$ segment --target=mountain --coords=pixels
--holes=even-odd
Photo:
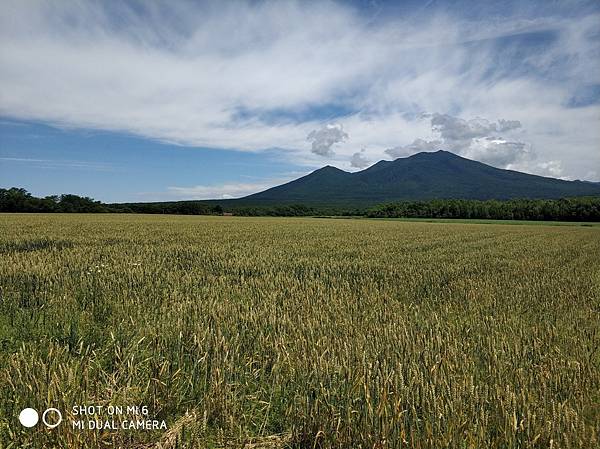
[[[351,173],[329,166],[324,167],[298,179],[243,198],[237,201],[250,204],[288,204],[292,203],[340,205],[358,205],[362,206],[401,200],[425,200],[438,198],[473,199],[485,200],[491,199],[531,198],[542,199],[583,196],[600,196],[600,184],[581,181],[567,181],[496,168],[483,163],[467,159],[446,151],[420,153],[391,161],[381,161],[362,171]]]

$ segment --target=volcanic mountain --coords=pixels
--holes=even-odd
[[[531,198],[543,199],[583,196],[600,196],[600,184],[582,181],[568,181],[497,168],[444,151],[419,153],[392,161],[381,161],[364,170],[352,173],[330,166],[326,166],[298,179],[237,200],[244,203],[263,204],[289,204],[293,203],[320,204],[368,205],[401,200],[425,200],[438,198],[471,199],[485,200],[490,199]]]

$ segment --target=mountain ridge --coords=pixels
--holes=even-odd
[[[498,168],[459,156],[448,151],[440,150],[435,152],[421,152],[410,156],[389,161],[382,160],[361,171],[349,172],[327,165],[293,181],[241,198],[245,202],[271,203],[342,204],[357,204],[364,205],[406,200],[454,199],[502,200],[520,198],[543,199],[554,199],[565,197],[600,195],[600,184],[583,181],[569,181]]]

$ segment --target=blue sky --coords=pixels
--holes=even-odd
[[[23,186],[36,195],[71,192],[108,202],[131,201],[174,200],[191,197],[225,198],[238,196],[256,188],[265,188],[305,174],[307,167],[299,167],[279,156],[276,151],[250,152],[194,147],[164,143],[156,139],[143,138],[124,133],[86,129],[61,128],[35,122],[1,119],[0,124],[0,176],[2,187]],[[199,186],[199,181],[206,187],[204,191]]]
[[[110,2],[80,0],[72,2],[5,1],[0,6],[0,187],[21,186],[38,195],[76,193],[107,201],[144,201],[239,197],[293,179],[329,163],[346,170],[360,170],[377,161],[443,149],[499,167],[568,179],[600,180],[600,3],[594,1],[470,2],[463,1],[247,2],[154,1]]]

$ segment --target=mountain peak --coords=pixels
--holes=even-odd
[[[435,151],[424,151],[412,154],[411,155],[397,158],[391,161],[382,160],[373,165],[374,166],[384,163],[412,160],[438,160],[465,159],[456,154],[446,150],[437,150]]]
[[[248,200],[265,201],[272,203],[341,204],[358,206],[373,205],[380,203],[407,200],[450,199],[472,199],[557,198],[581,196],[600,196],[600,184],[566,181],[497,168],[459,156],[449,151],[439,150],[434,152],[422,152],[392,161],[380,161],[364,170],[355,172],[347,172],[335,167],[328,165],[289,183],[246,197]]]
[[[341,170],[339,169],[338,168],[331,165],[327,165],[323,167],[318,170]]]
[[[331,165],[327,165],[325,166],[320,168],[312,172],[312,174],[317,174],[315,173],[324,174],[332,174],[337,173],[337,174],[341,173],[345,174],[349,174],[349,173],[345,171]]]
[[[443,157],[447,158],[448,157],[456,157],[458,158],[459,156],[451,152],[444,150],[439,149],[441,150],[431,151],[425,151],[416,153],[412,155],[408,156],[408,158],[412,158],[417,157],[417,158],[422,157],[436,158]]]

